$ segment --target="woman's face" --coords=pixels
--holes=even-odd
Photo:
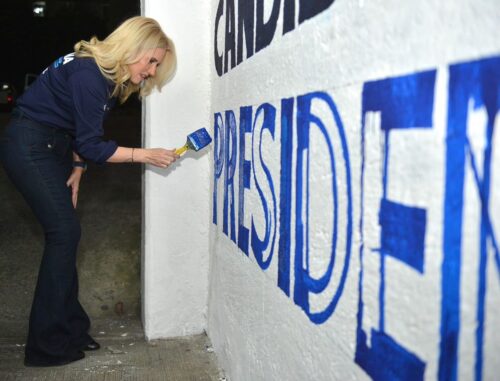
[[[166,49],[162,48],[158,48],[152,49],[146,51],[142,57],[136,62],[132,64],[128,65],[130,76],[130,80],[132,83],[137,85],[147,78],[155,76],[157,67],[161,64],[166,54]]]

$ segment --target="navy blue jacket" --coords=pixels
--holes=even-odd
[[[17,106],[31,119],[42,124],[65,130],[74,137],[73,144],[73,150],[85,159],[101,164],[114,154],[118,146],[114,141],[103,141],[103,122],[106,115],[116,102],[116,98],[110,98],[114,85],[103,76],[95,62],[92,58],[78,58],[72,53],[58,59],[45,70],[17,101]]]

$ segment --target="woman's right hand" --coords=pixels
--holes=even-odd
[[[168,150],[161,148],[147,148],[149,149],[141,148],[135,148],[134,151],[134,161],[140,162],[153,165],[162,168],[166,168],[176,161],[180,156],[175,153],[175,149]]]

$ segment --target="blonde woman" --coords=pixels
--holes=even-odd
[[[123,102],[133,93],[138,92],[140,97],[146,96],[155,88],[160,90],[171,77],[175,69],[176,59],[174,45],[155,20],[144,17],[135,17],[126,21],[102,41],[94,38],[76,43],[74,52],[59,59],[49,66],[18,100],[4,135],[0,140],[0,159],[9,177],[27,201],[45,232],[45,246],[30,316],[29,329],[25,353],[25,366],[52,366],[66,364],[83,358],[85,350],[97,350],[100,346],[89,334],[90,320],[78,300],[78,282],[76,268],[76,256],[80,235],[80,224],[75,212],[80,179],[88,161],[99,163],[145,163],[164,168],[173,163],[178,157],[173,150],[158,148],[149,149],[122,147],[111,141],[104,141],[102,124],[107,113],[117,102]]]

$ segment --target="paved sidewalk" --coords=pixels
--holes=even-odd
[[[169,380],[216,381],[223,380],[222,372],[217,368],[217,361],[206,335],[202,334],[188,337],[146,342],[142,334],[142,327],[138,321],[117,320],[96,322],[92,331],[95,338],[101,345],[101,349],[94,352],[86,352],[86,358],[65,366],[45,368],[28,368],[23,365],[24,338],[19,338],[17,333],[21,328],[12,324],[0,324],[1,331],[6,337],[0,338],[0,381],[34,380],[39,381],[120,381],[124,380],[151,381]]]

